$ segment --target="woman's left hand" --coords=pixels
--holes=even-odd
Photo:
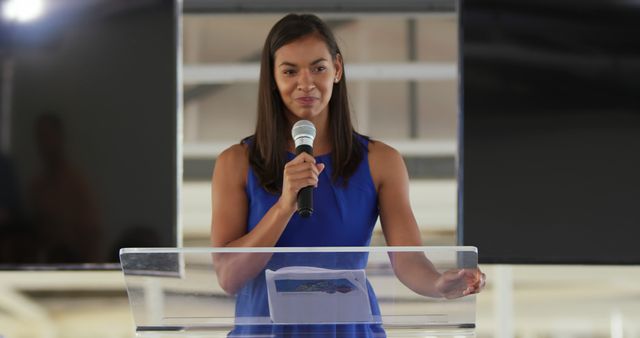
[[[484,288],[486,281],[486,275],[477,268],[475,269],[454,269],[443,272],[436,282],[436,290],[444,297],[448,299],[457,298],[478,293]]]

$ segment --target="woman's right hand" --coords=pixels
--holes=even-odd
[[[297,209],[297,196],[299,191],[303,188],[309,186],[317,187],[318,183],[318,178],[320,174],[324,169],[325,165],[321,163],[317,165],[314,157],[306,153],[301,153],[292,160],[287,163],[284,168],[282,194],[279,200],[279,203],[290,212],[295,212]]]

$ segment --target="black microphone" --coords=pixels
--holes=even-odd
[[[313,156],[313,142],[316,134],[316,130],[313,124],[307,120],[300,120],[294,124],[292,131],[292,135],[296,148],[296,155],[305,152]],[[313,186],[307,186],[300,190],[297,197],[298,210],[298,214],[303,217],[309,217],[313,212]]]

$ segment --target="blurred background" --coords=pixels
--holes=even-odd
[[[331,11],[319,3],[300,5],[301,12],[317,12],[332,28],[343,52],[354,121],[358,131],[392,145],[402,153],[409,169],[412,206],[420,227],[424,245],[456,245],[458,241],[458,180],[457,163],[460,125],[459,24],[458,4],[454,1],[431,1],[419,11],[411,12],[411,2],[356,2],[351,11]],[[162,101],[169,109],[162,138],[143,132],[144,117],[131,133],[130,140],[143,139],[147,142],[132,150],[131,155],[146,153],[175,130],[176,143],[162,143],[165,152],[175,155],[145,169],[148,174],[159,164],[171,167],[157,179],[169,181],[162,192],[175,197],[178,207],[161,218],[161,224],[159,232],[178,231],[155,241],[153,246],[170,246],[174,243],[188,247],[209,246],[211,172],[218,153],[252,133],[255,118],[259,55],[268,30],[286,11],[278,11],[281,1],[264,6],[256,2],[210,1],[183,1],[176,30],[179,52],[174,61],[180,68],[174,85],[169,75],[160,79],[144,76],[150,82],[167,81],[166,91],[175,86],[179,102]],[[634,266],[598,265],[506,265],[486,264],[480,266],[488,275],[487,287],[477,298],[477,337],[566,338],[640,338],[640,267]],[[0,272],[0,337],[135,337],[122,274],[108,259],[115,249],[105,254],[105,264],[92,271],[57,271],[46,265],[28,271],[9,269]],[[137,0],[136,5],[123,1],[114,1],[102,10],[105,16],[120,12],[119,20],[128,20],[157,2]],[[86,121],[67,128],[70,139],[95,125],[97,130],[102,123],[85,116]],[[156,92],[139,86],[132,96],[144,101],[163,100]],[[131,207],[158,191],[143,184],[137,191],[141,195],[127,204]],[[375,230],[372,245],[385,245],[379,226]],[[8,52],[3,52],[3,79],[8,78]],[[14,106],[30,98],[18,99],[17,85],[13,89]],[[77,158],[77,163],[94,163],[89,155]],[[129,50],[130,58],[154,59]],[[44,1],[42,15],[46,16],[51,3]],[[70,141],[77,154],[83,154],[83,148]],[[145,246],[144,242],[134,242],[124,246]],[[169,31],[166,38],[170,46],[174,43]],[[162,116],[155,110],[148,120]],[[131,48],[145,40],[141,38],[132,42]],[[12,76],[18,78],[20,68],[16,67]],[[150,237],[143,230],[137,237]],[[55,78],[64,82],[64,73]],[[599,231],[608,232],[604,223]],[[179,177],[174,185],[170,177]],[[154,109],[142,106],[139,111]],[[125,68],[124,73],[137,70]]]

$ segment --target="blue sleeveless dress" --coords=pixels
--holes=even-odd
[[[307,219],[294,214],[276,245],[282,247],[368,246],[379,213],[377,195],[370,171],[367,152],[368,141],[364,138],[360,138],[363,149],[363,158],[354,174],[350,178],[346,189],[341,183],[335,184],[331,178],[333,171],[330,154],[317,156],[315,162],[325,164],[325,168],[319,177],[318,187],[314,189],[314,213]],[[312,325],[236,325],[229,337],[252,336],[291,337],[386,337],[381,325],[373,324],[337,324],[333,325],[316,324]],[[236,295],[236,318],[261,317],[269,318],[269,312],[265,274],[263,273],[247,283]],[[251,231],[259,222],[268,210],[277,202],[279,195],[272,194],[263,189],[255,173],[250,167],[246,189],[249,207],[247,231]],[[313,254],[313,266],[331,269],[364,269],[367,264],[368,255],[364,253],[328,254]],[[273,255],[265,269],[275,270],[286,266],[309,266],[309,255],[294,253],[280,253]],[[367,281],[370,304],[373,316],[380,316],[380,311],[375,294]],[[295,156],[289,152],[287,160],[292,160]]]

